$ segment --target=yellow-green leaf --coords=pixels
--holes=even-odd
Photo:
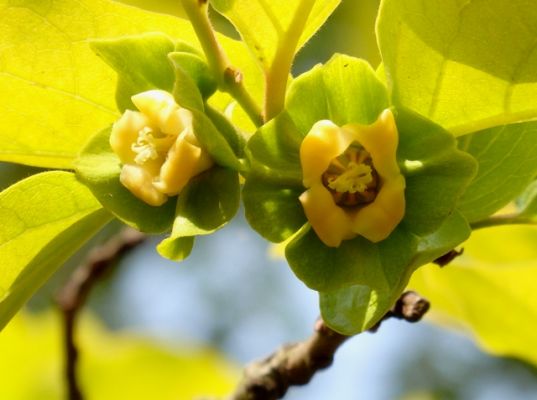
[[[19,182],[0,193],[0,260],[2,260],[0,271],[0,330],[24,303],[48,278],[59,266],[106,223],[110,220],[110,216],[101,206],[86,187],[77,181],[72,173],[56,171],[38,174]]]
[[[82,355],[79,362],[78,380],[86,399],[115,400],[119,399],[140,400],[154,399],[163,400],[191,400],[200,396],[222,396],[231,392],[239,377],[238,368],[214,350],[191,343],[177,344],[173,347],[153,342],[148,338],[126,332],[110,332],[89,315],[85,313],[80,319],[77,334],[77,341]],[[65,384],[63,373],[62,324],[58,313],[34,314],[20,313],[1,334],[0,351],[2,358],[0,373],[2,380],[0,387],[0,398],[8,400],[57,400],[65,397]]]
[[[535,330],[537,323],[537,292],[534,285],[537,280],[537,229],[533,227],[511,227],[504,226],[477,231],[464,246],[465,254],[442,269],[432,265],[421,268],[414,274],[409,287],[417,290],[431,301],[431,313],[433,320],[469,331],[484,348],[495,354],[517,357],[537,365],[537,336]]]
[[[384,0],[381,5],[377,26],[377,35],[389,86],[391,86],[394,103],[406,106],[433,120],[457,135],[537,117],[537,9],[534,2],[526,0]]]
[[[88,42],[89,38],[106,38],[150,32],[162,32],[200,47],[188,21],[174,17],[152,13],[106,0],[81,0],[77,1],[61,0],[0,0],[0,121],[0,161],[5,161],[52,168],[71,168],[73,159],[91,135],[107,126],[119,116],[115,103],[116,74],[91,51]],[[261,91],[257,67],[242,44],[222,37],[222,42],[233,61],[243,72],[246,86],[260,97]]]
[[[270,69],[279,47],[289,45],[288,41],[290,37],[296,38],[296,50],[300,49],[322,25],[338,5],[341,0],[255,0],[251,1],[235,0],[210,0],[215,9],[230,19],[260,63],[265,70]]]

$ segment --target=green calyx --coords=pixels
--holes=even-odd
[[[399,134],[397,161],[406,182],[405,196],[406,208],[403,220],[388,238],[378,243],[373,243],[362,237],[343,241],[340,247],[330,248],[322,243],[309,225],[298,197],[307,189],[303,186],[299,152],[302,140],[316,121],[329,119],[340,127],[348,123],[368,125],[375,121],[383,110],[390,106],[386,89],[366,62],[350,57],[336,54],[327,64],[319,66],[295,79],[289,90],[286,110],[259,130],[251,139],[246,149],[252,166],[243,191],[246,215],[252,227],[269,240],[277,242],[290,240],[286,248],[286,257],[295,274],[308,286],[320,292],[323,317],[330,326],[344,333],[356,333],[374,324],[389,308],[404,288],[413,269],[432,260],[437,254],[462,242],[469,234],[468,225],[461,222],[450,227],[457,239],[457,244],[445,235],[430,237],[441,231],[455,211],[457,202],[475,173],[476,163],[472,157],[458,149],[454,137],[437,125],[403,108],[392,108]],[[364,316],[361,322],[343,316],[342,304],[354,304],[353,314]],[[357,289],[363,301],[351,301],[357,294]],[[433,241],[434,245],[421,244]]]

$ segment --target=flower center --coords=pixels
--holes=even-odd
[[[377,172],[374,168],[370,154],[360,145],[354,141],[340,156],[332,160],[327,170],[323,173],[322,178],[323,184],[332,194],[337,205],[344,207],[354,207],[366,205],[375,199],[379,188],[379,180]]]
[[[137,164],[141,165],[145,164],[149,160],[156,160],[159,156],[159,152],[167,152],[174,139],[165,135],[164,137],[156,137],[157,133],[151,128],[146,126],[138,132],[138,137],[135,143],[131,144],[131,149],[137,154],[134,159]]]

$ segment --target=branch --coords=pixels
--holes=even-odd
[[[242,107],[256,127],[262,126],[263,122],[261,111],[255,101],[244,87],[242,73],[231,64],[224,50],[218,41],[208,16],[208,0],[181,0],[182,5],[192,25],[202,47],[208,62],[209,66],[217,80],[219,89],[230,94]]]
[[[78,312],[84,305],[89,294],[94,285],[115,262],[129,250],[142,243],[145,239],[145,235],[131,228],[125,228],[104,244],[93,249],[82,264],[74,271],[67,282],[57,295],[56,301],[63,314],[64,332],[65,365],[64,370],[69,400],[82,400],[83,396],[78,383],[76,375],[78,356],[78,350],[74,339],[76,323]]]
[[[254,362],[246,367],[243,378],[236,390],[227,400],[273,400],[282,398],[290,386],[307,384],[316,373],[332,364],[334,355],[337,350],[349,337],[336,332],[327,326],[320,318],[315,325],[314,332],[310,338],[305,341],[286,345],[265,359]],[[429,302],[414,292],[409,291],[402,294],[398,301],[376,326],[369,330],[373,332],[377,330],[383,320],[391,318],[403,319],[409,322],[418,322],[429,309]]]

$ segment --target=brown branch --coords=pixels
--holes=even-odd
[[[82,400],[83,396],[78,383],[76,374],[78,357],[78,350],[74,339],[76,323],[79,310],[83,307],[94,285],[117,260],[128,251],[144,241],[145,235],[131,228],[125,228],[104,244],[93,249],[88,255],[84,263],[77,267],[56,297],[56,301],[63,314],[65,362],[64,371],[67,388],[67,400]]]
[[[309,382],[315,373],[331,365],[336,351],[349,337],[333,331],[320,318],[316,323],[312,336],[305,341],[286,345],[265,359],[254,362],[246,367],[242,380],[233,394],[229,396],[227,400],[273,400],[282,398],[290,386],[297,385],[303,385]],[[396,303],[383,319],[394,318],[403,319],[409,322],[417,322],[429,310],[429,302],[414,292],[409,291],[402,294]],[[375,331],[380,326],[380,322],[370,330]]]
[[[443,267],[447,265],[453,261],[455,259],[460,256],[464,253],[464,248],[462,248],[459,251],[454,249],[451,250],[447,253],[439,257],[432,262],[436,264],[439,265],[437,266]]]

